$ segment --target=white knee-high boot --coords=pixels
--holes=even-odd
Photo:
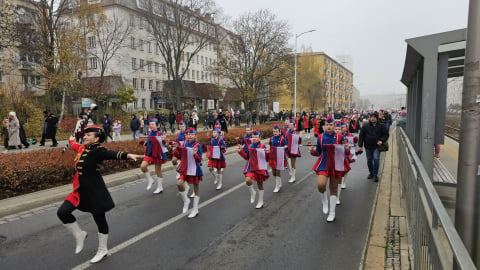
[[[217,181],[217,185],[216,190],[220,190],[222,187],[223,175],[221,171],[217,173],[217,177],[215,178],[219,181]]]
[[[64,225],[73,235],[75,239],[76,243],[75,254],[76,254],[80,253],[83,248],[85,239],[86,239],[87,235],[88,235],[86,231],[81,230],[77,221],[75,221],[75,222],[67,224],[64,224]]]
[[[253,184],[249,186],[247,186],[249,189],[251,197],[250,199],[250,203],[254,204],[253,203],[255,202],[256,192],[253,186]]]
[[[342,177],[341,186],[342,189],[345,189],[346,187],[346,181],[345,177],[346,176]]]
[[[188,210],[189,205],[190,201],[190,200],[187,196],[187,192],[185,191],[181,192],[180,193],[181,197],[184,204],[183,206],[182,213],[186,213]]]
[[[157,187],[155,191],[152,193],[157,194],[158,194],[162,192],[163,192],[163,177],[158,177],[157,175]]]
[[[340,198],[341,190],[343,189],[339,188],[337,190],[336,204],[339,205],[341,204]]]
[[[259,190],[259,197],[258,202],[256,206],[256,209],[260,209],[263,208],[263,204],[264,204],[263,200],[264,194],[264,190]]]
[[[297,169],[292,168],[291,171],[292,171],[290,180],[287,182],[292,183],[296,181],[295,175],[296,171],[296,170]]]
[[[199,201],[200,197],[198,196],[196,196],[194,197],[193,208],[191,212],[188,216],[188,218],[192,218],[196,217],[199,213],[199,209],[198,211],[199,205]]]
[[[323,208],[322,210],[324,214],[327,214],[329,209],[328,200],[328,193],[325,191],[324,193],[320,193],[322,204],[322,208]]]
[[[215,168],[209,168],[210,172],[212,175],[214,179],[214,183],[216,186],[218,179],[217,181],[218,170],[217,173]]]
[[[289,158],[287,158],[287,162],[288,170],[289,174],[292,175],[292,170],[291,159]]]
[[[330,197],[330,209],[329,214],[327,218],[327,222],[331,222],[335,220],[335,216],[336,200],[337,200],[336,196],[332,195]]]
[[[98,233],[99,243],[98,249],[96,255],[89,261],[92,263],[96,263],[101,261],[104,257],[108,255],[107,243],[108,239],[108,234],[106,234]]]
[[[146,171],[148,172],[144,172],[144,175],[147,181],[147,188],[145,189],[149,190],[151,189],[154,182],[154,181],[150,173],[151,172]]]
[[[276,176],[275,178],[276,182],[275,188],[273,192],[275,193],[279,192],[280,188],[282,187],[282,183],[281,178],[280,176]]]

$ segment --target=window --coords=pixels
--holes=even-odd
[[[201,64],[203,67],[204,63],[204,58],[205,57],[201,56]]]
[[[192,70],[192,79],[195,80],[195,70]]]
[[[136,58],[132,58],[132,70],[136,70],[137,69],[136,64]]]
[[[89,14],[86,19],[87,19],[87,25],[91,26],[92,24],[93,26],[94,20],[94,16],[93,14]]]
[[[142,109],[145,109],[146,107],[146,99],[144,98],[142,98]]]
[[[96,46],[96,38],[95,36],[92,36],[88,37],[88,47],[91,48],[95,48]]]
[[[95,57],[91,57],[90,59],[89,57],[89,68],[92,69],[96,69],[97,67],[97,59]]]
[[[158,91],[160,90],[160,81],[156,81],[156,86],[155,90]]]
[[[144,28],[144,20],[141,18],[139,18],[139,28],[142,29]]]
[[[202,70],[201,75],[201,80],[204,80],[204,72]]]
[[[190,73],[187,69],[186,76],[188,81],[190,78]]]
[[[34,75],[30,75],[30,84],[35,85],[36,85],[35,76]]]
[[[3,71],[0,71],[0,82],[3,82]]]
[[[148,53],[152,53],[152,50],[151,43],[149,40],[147,47],[148,45]]]
[[[135,78],[133,78],[133,83],[132,81],[133,87],[134,89],[138,89],[137,86],[138,86],[137,83],[137,79]]]
[[[186,61],[189,61],[190,54],[188,51],[186,54]]]
[[[154,108],[154,100],[152,99],[150,99],[150,108]]]
[[[200,79],[200,73],[197,69],[196,74],[196,76],[199,81]]]
[[[139,45],[139,50],[143,51],[143,40],[140,39],[139,42],[138,47]]]
[[[135,16],[132,14],[130,14],[130,17],[129,22],[130,26],[132,26],[132,28],[135,24],[134,20],[135,22]]]
[[[145,79],[141,79],[140,88],[143,90],[145,90]]]
[[[140,59],[140,68],[143,72],[145,70],[144,67],[144,60],[142,59]]]
[[[199,57],[199,55],[196,55],[196,63],[199,64],[200,64]]]
[[[155,47],[155,52],[158,56],[159,52],[159,47],[157,44]]]
[[[153,89],[153,80],[149,80],[149,90],[152,91]]]
[[[131,37],[131,49],[134,49],[135,51],[136,47],[135,42],[135,38],[133,37]]]
[[[152,65],[150,61],[147,61],[147,64],[148,72],[152,72]]]

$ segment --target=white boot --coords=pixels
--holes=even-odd
[[[214,184],[216,185],[218,180],[217,179],[218,172],[214,171],[217,169],[211,168],[210,171],[213,176],[214,180]]]
[[[150,173],[151,172],[144,172],[144,175],[147,181],[147,188],[145,189],[149,190],[151,189],[154,182],[154,181]]]
[[[158,194],[162,192],[163,192],[163,178],[161,177],[157,177],[157,187],[155,191],[152,193],[157,194]]]
[[[336,201],[336,205],[340,205],[341,204],[340,200],[341,188],[338,188],[337,192]]]
[[[75,222],[67,224],[64,224],[64,225],[73,235],[75,239],[76,243],[75,254],[78,254],[83,249],[84,243],[85,240],[87,236],[87,232],[86,231],[82,231],[77,221],[75,221]]]
[[[329,209],[328,202],[328,195],[326,191],[324,193],[320,193],[323,209],[323,213],[326,214],[327,214]]]
[[[346,188],[346,184],[345,177],[342,177],[341,185],[341,189],[345,189]]]
[[[264,190],[259,190],[259,197],[257,205],[256,204],[256,209],[260,209],[263,208],[263,204]]]
[[[89,261],[92,263],[96,263],[101,261],[104,257],[108,255],[107,243],[108,239],[108,234],[106,234],[98,233],[99,243],[98,249],[96,255]]]
[[[216,189],[216,190],[220,190],[222,187],[222,179],[223,175],[222,173],[218,173],[217,175],[218,183]]]
[[[288,171],[291,177],[292,173],[292,170],[291,159],[289,158],[287,158],[287,161]]]
[[[182,213],[186,213],[188,210],[189,205],[190,201],[190,200],[187,196],[187,192],[185,191],[181,192],[180,193],[180,194],[184,204],[183,206]]]
[[[188,218],[192,218],[196,217],[199,213],[198,206],[199,208],[199,201],[200,197],[198,196],[196,196],[194,197],[193,208],[191,212],[188,216]]]
[[[332,195],[330,197],[330,209],[329,214],[327,218],[327,222],[331,222],[335,220],[335,216],[336,200],[337,200],[336,196]]]
[[[287,182],[292,183],[296,181],[295,175],[296,171],[296,169],[295,169],[290,170],[292,171],[291,177],[289,181]]]
[[[253,184],[249,186],[248,186],[250,193],[251,197],[250,202],[253,204],[255,202],[256,192],[254,189]]]
[[[282,187],[282,183],[281,178],[280,176],[276,176],[275,178],[276,182],[275,188],[273,192],[275,193],[279,192],[280,188]]]

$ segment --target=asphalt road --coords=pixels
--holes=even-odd
[[[249,201],[250,195],[244,183],[243,170],[245,162],[238,154],[228,155],[222,191],[216,191],[212,176],[208,172],[200,186],[200,215],[193,219],[187,219],[185,214],[181,214],[182,202],[175,185],[173,171],[165,172],[164,193],[157,195],[145,190],[144,180],[128,183],[111,189],[116,207],[106,215],[110,226],[109,243],[110,255],[100,263],[92,265],[88,262],[95,254],[97,246],[97,228],[90,215],[77,211],[73,212],[82,228],[89,233],[83,250],[79,255],[74,254],[74,239],[61,224],[56,215],[56,210],[60,202],[34,211],[0,225],[0,261],[1,269],[227,269],[359,269],[366,243],[371,213],[377,185],[366,178],[367,173],[365,155],[361,156],[347,177],[347,188],[342,193],[342,204],[337,207],[335,223],[326,223],[326,216],[322,213],[320,197],[316,188],[316,178],[311,169],[317,157],[311,157],[303,148],[303,156],[297,163],[297,182],[293,184],[287,183],[288,177],[287,172],[282,173],[283,187],[279,193],[273,194],[274,181],[271,177],[265,185],[265,207],[257,211]]]

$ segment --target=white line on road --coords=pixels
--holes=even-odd
[[[168,226],[185,217],[190,212],[187,212],[173,217],[166,221],[138,235],[133,237],[126,241],[116,246],[109,250],[109,255],[112,255],[143,239],[159,231]],[[216,196],[211,198],[204,202],[199,205],[199,209],[204,207],[224,197],[242,187],[246,185],[244,182],[239,184]],[[88,268],[92,264],[88,261],[87,261],[73,268],[73,270],[80,270]]]

